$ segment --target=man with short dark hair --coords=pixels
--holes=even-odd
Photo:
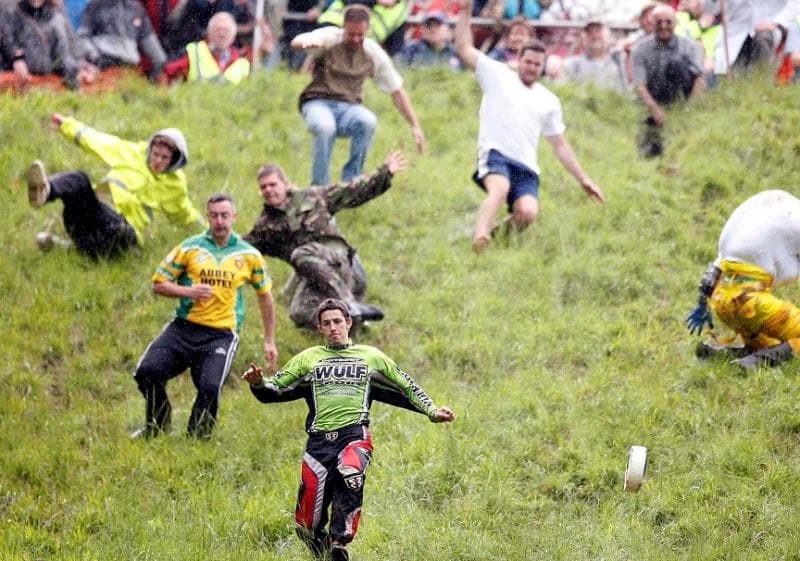
[[[480,254],[490,243],[495,219],[505,201],[512,212],[506,224],[517,230],[524,230],[535,220],[539,212],[538,195],[540,171],[537,162],[537,150],[540,136],[547,138],[560,162],[578,181],[586,194],[601,204],[604,200],[604,194],[582,169],[564,134],[564,126],[560,101],[553,93],[539,83],[545,65],[545,47],[541,42],[533,41],[522,47],[516,72],[504,64],[491,59],[473,46],[470,24],[472,0],[461,0],[455,36],[456,47],[464,64],[474,70],[484,95],[481,103],[478,145],[478,169],[473,178],[487,194],[479,210],[472,242],[473,249]]]
[[[188,162],[188,148],[183,134],[176,128],[163,129],[153,134],[148,141],[132,142],[99,131],[73,118],[52,112],[51,121],[59,127],[62,134],[85,150],[101,158],[111,168],[94,188],[86,172],[76,170],[47,176],[42,161],[36,159],[27,172],[29,202],[35,209],[58,199],[62,199],[64,225],[78,250],[93,259],[117,255],[135,245],[144,243],[144,231],[150,223],[153,211],[162,211],[175,223],[185,225],[203,224],[202,217],[189,200],[186,177],[182,169]],[[54,238],[50,232],[41,232],[36,240],[43,250],[53,246]],[[99,200],[93,189],[109,190],[114,209]]]
[[[171,427],[171,406],[165,390],[167,381],[189,368],[198,393],[188,423],[188,435],[208,439],[216,423],[219,396],[233,360],[239,341],[238,332],[244,318],[244,302],[240,287],[247,282],[256,290],[263,327],[264,352],[270,366],[274,368],[277,358],[274,336],[274,312],[270,278],[264,259],[258,251],[232,231],[237,215],[232,198],[226,194],[216,194],[209,198],[207,205],[208,230],[203,234],[184,240],[169,253],[152,276],[152,291],[158,295],[180,299],[174,318],[145,351],[138,364],[134,377],[146,403],[146,425],[131,436],[148,438],[156,436]]]
[[[292,188],[281,167],[274,164],[263,165],[258,174],[259,187],[265,203],[262,212],[245,239],[264,254],[282,259],[293,266],[298,281],[291,295],[290,316],[296,325],[312,329],[316,327],[315,310],[322,300],[333,297],[343,300],[350,308],[357,323],[369,320],[379,320],[383,318],[381,310],[363,303],[367,280],[356,251],[341,234],[333,218],[335,213],[342,209],[357,207],[389,190],[394,175],[405,167],[406,161],[402,153],[396,150],[387,156],[382,167],[370,176],[360,176],[347,183],[341,183],[322,187],[314,186],[302,191]]]
[[[377,124],[377,116],[362,104],[364,82],[369,76],[382,91],[390,94],[396,106],[411,126],[415,142],[421,153],[424,148],[425,137],[408,95],[402,87],[402,80],[385,51],[366,35],[369,28],[369,10],[363,6],[353,5],[345,9],[343,29],[326,27],[298,35],[291,43],[292,48],[317,51],[313,56],[311,83],[304,89],[299,98],[300,110],[307,127],[313,135],[311,185],[328,186],[330,161],[336,137],[351,137],[350,155],[343,168],[341,178],[346,183],[363,172],[367,154],[371,146]]]
[[[353,344],[349,336],[352,320],[347,306],[341,301],[330,299],[322,302],[316,313],[318,331],[325,337],[326,344],[309,348],[290,359],[272,379],[265,380],[261,369],[254,364],[241,376],[248,382],[255,397],[265,403],[288,400],[295,397],[300,388],[306,388],[309,413],[306,419],[306,431],[309,435],[304,456],[301,481],[295,516],[298,535],[317,558],[347,561],[349,556],[346,546],[355,537],[360,519],[366,471],[370,464],[373,448],[371,435],[368,429],[374,389],[392,392],[398,396],[396,405],[414,410],[425,415],[433,422],[452,422],[456,415],[447,407],[437,407],[420,386],[408,375],[399,369],[394,361],[378,349],[370,346]]]

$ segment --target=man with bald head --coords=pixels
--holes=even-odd
[[[704,57],[703,51],[696,41],[675,34],[676,15],[674,10],[666,5],[659,5],[652,11],[652,19],[654,26],[653,34],[640,42],[632,52],[633,75],[633,83],[638,96],[647,108],[650,114],[646,121],[647,128],[640,146],[644,155],[650,157],[659,155],[662,150],[659,128],[663,126],[666,118],[664,107],[682,99],[687,99],[705,90],[705,81],[703,77]]]

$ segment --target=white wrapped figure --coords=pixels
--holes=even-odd
[[[697,348],[697,357],[704,358],[720,353],[739,357],[734,362],[747,370],[763,365],[776,365],[791,359],[800,349],[800,308],[773,295],[772,291],[774,287],[797,281],[800,276],[800,200],[785,191],[770,190],[756,194],[737,207],[724,226],[720,236],[718,256],[706,271],[699,287],[700,294],[698,306],[687,316],[687,324],[691,333],[700,334],[706,324],[713,329],[711,311],[743,340],[744,347],[720,347],[700,341]]]

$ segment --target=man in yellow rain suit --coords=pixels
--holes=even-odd
[[[698,306],[688,315],[687,322],[690,332],[699,334],[706,323],[713,329],[710,309],[727,326],[743,339],[744,347],[720,347],[700,341],[697,348],[697,357],[706,358],[721,353],[738,357],[734,362],[746,370],[765,365],[775,366],[792,358],[795,352],[800,351],[800,310],[794,305],[773,295],[771,288],[793,282],[800,278],[800,200],[784,191],[771,190],[759,193],[748,199],[735,210],[724,226],[720,236],[718,258],[707,268],[699,287],[700,294]]]
[[[202,226],[205,221],[189,200],[186,177],[182,169],[188,161],[188,149],[184,136],[178,129],[168,128],[155,132],[148,141],[132,142],[99,131],[74,119],[54,112],[50,118],[60,129],[63,135],[104,161],[111,168],[94,188],[87,174],[82,171],[71,171],[48,176],[41,160],[34,161],[27,173],[29,203],[36,208],[60,198],[64,203],[63,216],[65,228],[78,250],[94,259],[116,255],[144,241],[144,231],[151,221],[154,211],[162,211],[176,224]],[[93,189],[108,189],[114,209],[99,200]],[[44,249],[48,248],[47,231],[37,235],[37,243]]]

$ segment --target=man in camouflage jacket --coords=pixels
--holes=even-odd
[[[281,167],[273,164],[265,164],[258,172],[259,187],[265,203],[261,214],[245,239],[265,255],[282,259],[293,266],[297,278],[291,295],[290,316],[296,325],[313,329],[316,325],[315,313],[320,302],[328,298],[336,298],[345,302],[351,311],[354,321],[381,320],[384,314],[379,309],[361,302],[366,291],[366,275],[354,248],[349,245],[336,226],[333,216],[340,209],[357,207],[390,189],[392,177],[406,166],[406,158],[400,151],[394,151],[387,156],[383,165],[373,175],[356,177],[352,181],[321,187],[313,186],[305,190],[293,189]]]

